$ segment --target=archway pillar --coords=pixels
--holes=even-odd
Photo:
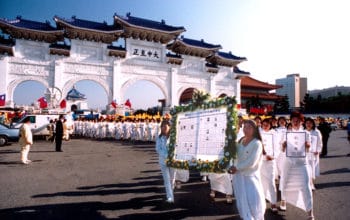
[[[172,107],[179,104],[178,103],[179,97],[177,96],[177,92],[179,88],[178,87],[178,82],[177,84],[178,78],[178,68],[171,68],[170,75],[171,73],[171,77],[170,87],[171,91],[170,92],[170,99],[172,100],[167,100],[166,102],[166,106],[170,106],[169,105]]]
[[[235,80],[235,84],[236,84],[234,89],[235,91],[236,100],[237,104],[241,104],[241,80],[242,79],[238,78]]]
[[[210,86],[209,90],[211,97],[215,97],[216,95],[216,90],[215,83],[216,85],[215,76],[213,75],[208,76],[210,77],[209,80],[209,86]]]
[[[107,101],[110,103],[115,99],[118,104],[123,104],[122,101],[123,94],[121,94],[122,92],[122,80],[121,67],[121,63],[119,59],[118,59],[113,63],[113,67],[112,86],[112,96],[107,98],[111,99]]]
[[[13,101],[13,96],[8,89],[7,85],[9,84],[8,74],[2,74],[3,77],[1,77],[0,84],[0,95],[5,94],[6,94],[6,102],[12,106],[13,106],[14,102]],[[8,58],[6,57],[0,57],[0,73],[7,73],[8,65]]]

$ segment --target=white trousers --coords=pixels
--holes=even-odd
[[[30,146],[32,146],[28,144],[26,145],[21,146],[21,160],[23,163],[27,162],[28,158],[29,150],[30,152]]]
[[[175,180],[174,175],[175,175],[172,169],[168,167],[164,164],[159,164],[160,166],[161,171],[163,178],[165,188],[166,192],[166,195],[167,199],[172,200],[174,200],[173,189],[174,184]]]

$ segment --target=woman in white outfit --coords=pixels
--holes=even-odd
[[[313,203],[312,190],[311,188],[307,162],[306,157],[291,157],[287,155],[284,161],[282,174],[280,182],[281,195],[282,199],[281,204],[285,206],[285,202],[304,210],[308,213],[308,219],[314,219],[313,212]],[[307,152],[310,147],[310,133],[303,128],[302,123],[304,118],[302,114],[297,112],[293,112],[290,117],[292,129],[287,131],[286,136],[290,132],[301,132],[305,133],[305,148]],[[288,141],[284,141],[282,151],[286,153],[287,142]]]
[[[307,118],[305,121],[305,129],[310,132],[311,138],[311,144],[309,152],[307,154],[307,158],[310,170],[310,183],[313,190],[316,189],[314,183],[315,185],[315,181],[316,177],[320,175],[319,160],[319,156],[322,151],[322,135],[320,131],[316,128],[315,120],[311,118]]]
[[[244,122],[244,137],[239,142],[237,146],[237,162],[227,171],[233,174],[233,187],[236,199],[236,204],[241,218],[245,220],[252,220],[264,219],[264,215],[266,207],[266,203],[260,177],[260,170],[263,154],[263,149],[259,129],[253,120],[248,120]]]
[[[166,162],[168,155],[169,133],[170,135],[170,123],[168,120],[164,120],[161,124],[161,132],[159,136],[157,137],[156,142],[156,150],[159,156],[159,163],[164,182],[164,184],[166,192],[166,202],[169,203],[174,203],[174,199],[173,190],[175,179],[173,173],[170,168],[171,167],[167,167]]]
[[[271,124],[270,120],[266,118],[262,122],[262,126],[261,133],[264,152],[263,160],[261,170],[261,178],[264,191],[265,197],[271,204],[271,209],[274,213],[278,212],[277,205],[276,206],[277,200],[277,191],[275,183],[276,171],[277,169],[276,164],[275,155],[278,155],[279,150],[275,142],[277,138],[276,137],[276,132],[271,129]]]

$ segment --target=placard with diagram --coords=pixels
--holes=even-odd
[[[208,94],[199,94],[194,94],[193,102],[190,105],[176,106],[170,110],[171,117],[171,122],[169,150],[167,162],[168,166],[181,169],[195,169],[202,172],[224,172],[231,160],[236,154],[236,140],[235,126],[237,122],[237,114],[235,97],[225,97],[212,100],[208,100]]]
[[[227,112],[226,108],[220,108],[216,109],[209,109],[192,112],[178,114],[177,123],[177,141],[175,149],[175,160],[189,160],[196,159],[213,161],[224,156],[225,136],[225,132],[227,124],[227,118],[226,116]]]

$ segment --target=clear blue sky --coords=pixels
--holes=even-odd
[[[69,18],[75,14],[78,18],[101,22],[105,21],[109,24],[113,23],[114,12],[124,16],[128,11],[134,16],[159,21],[164,19],[168,25],[183,26],[188,30],[183,35],[188,38],[202,39],[210,43],[223,45],[222,51],[232,51],[233,54],[245,57],[249,60],[239,65],[242,70],[249,71],[254,78],[270,83],[275,83],[275,79],[284,78],[287,74],[298,73],[303,77],[308,77],[308,90],[327,88],[335,86],[350,86],[350,81],[346,79],[350,73],[350,69],[348,60],[350,56],[350,34],[348,30],[350,25],[350,1],[344,0],[292,0],[288,1],[280,0],[142,0],[49,0],[0,0],[0,17],[12,19],[19,15],[26,19],[41,21],[49,20],[54,26],[53,15]],[[156,105],[159,98],[163,98],[158,88],[154,85],[142,82],[138,82],[131,86],[127,94],[134,106],[143,108]],[[107,98],[101,86],[87,81],[83,81],[77,84],[77,88],[88,97],[89,105],[93,107],[105,106]],[[15,90],[15,103],[28,102],[28,98],[23,101],[21,97],[25,88],[30,83],[23,83]],[[33,96],[30,100],[35,100],[41,96],[44,90],[43,86],[34,84],[36,89],[31,89]],[[145,86],[149,86],[148,90],[154,92],[154,99],[150,100],[149,96],[139,91],[140,86],[145,92]],[[126,100],[116,100],[120,103]]]

